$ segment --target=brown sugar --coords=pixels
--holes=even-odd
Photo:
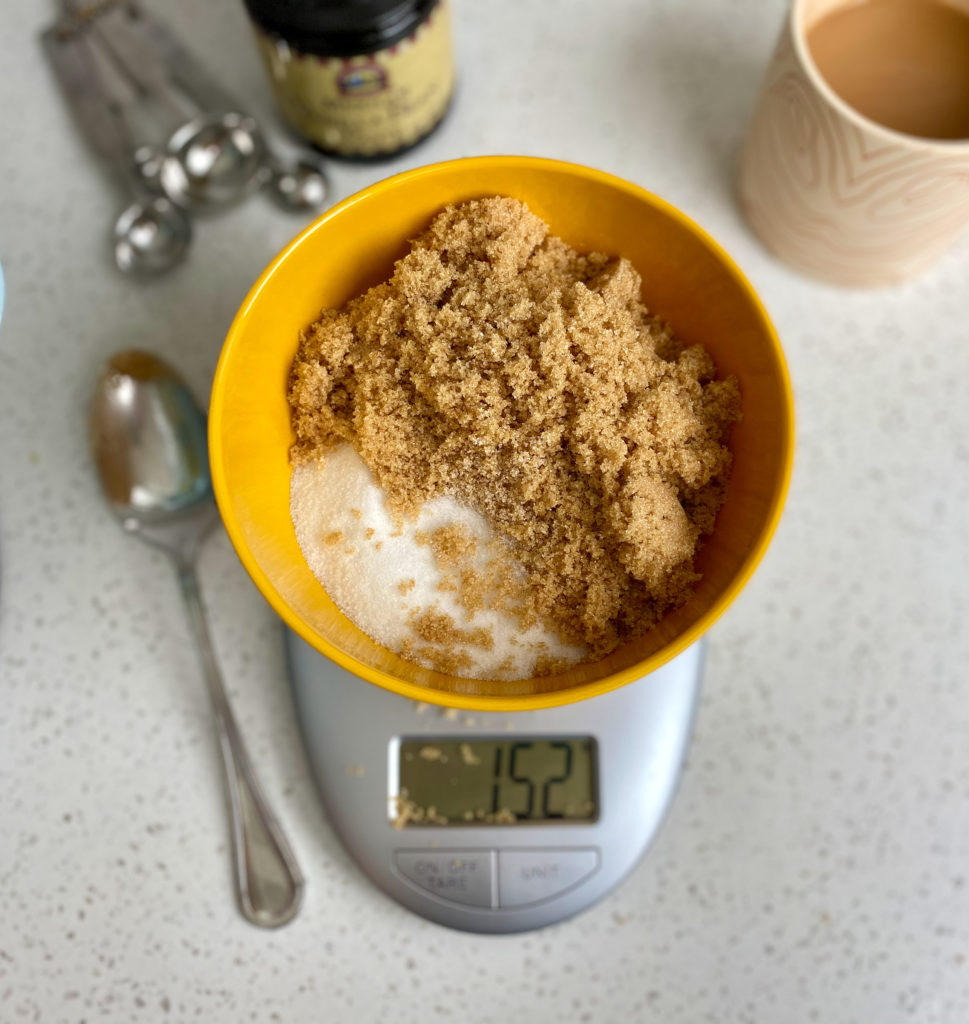
[[[468,651],[459,648],[453,644],[441,646],[415,643],[411,638],[405,638],[398,653],[405,659],[430,667],[443,674],[460,676],[473,668],[474,662]]]
[[[417,543],[430,546],[438,567],[444,570],[464,567],[477,551],[477,541],[468,529],[461,524],[449,524],[430,532],[418,531],[415,536]]]
[[[450,615],[431,608],[418,612],[413,612],[409,618],[409,623],[417,636],[426,642],[448,648],[458,645],[465,645],[490,650],[495,645],[491,629],[480,627],[464,629],[457,626]]]
[[[566,670],[571,667],[571,663],[566,659],[551,657],[547,655],[540,655],[536,660],[533,672],[536,677],[547,676],[557,674]]]
[[[295,462],[312,460],[342,442],[350,442],[372,471],[396,517],[413,516],[429,499],[449,495],[483,514],[516,559],[520,593],[505,603],[551,629],[566,644],[587,644],[592,659],[603,656],[688,598],[697,577],[692,562],[699,543],[713,528],[729,474],[728,429],[741,415],[737,380],[716,380],[713,360],[700,345],[685,346],[642,304],[640,276],[625,258],[594,253],[583,256],[549,233],[548,226],[515,199],[495,197],[446,208],[397,263],[391,277],[338,310],[326,310],[302,336],[290,380]],[[462,594],[467,589],[469,612],[497,586],[462,566],[460,533],[429,542]]]
[[[534,612],[530,607],[525,582],[516,568],[512,553],[504,543],[493,540],[484,545],[483,563],[477,568],[472,564],[480,551],[478,541],[466,526],[455,523],[440,527],[432,531],[418,531],[415,535],[416,543],[429,546],[441,575],[437,591],[456,594],[459,605],[469,620],[483,610],[504,612],[517,618],[521,629],[526,630],[537,622]]]

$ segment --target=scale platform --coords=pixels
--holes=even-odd
[[[688,745],[702,676],[704,646],[702,640],[646,677],[602,696],[555,708],[513,713],[466,712],[413,702],[347,673],[287,629],[287,646],[294,699],[307,754],[329,819],[351,856],[375,884],[408,909],[442,925],[478,933],[511,933],[539,928],[561,921],[591,906],[617,885],[638,862],[656,834],[672,798]]]

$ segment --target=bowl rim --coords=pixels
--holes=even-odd
[[[604,694],[657,670],[702,637],[737,597],[763,557],[776,530],[790,485],[794,445],[794,410],[790,377],[779,337],[756,291],[731,257],[705,230],[670,203],[641,187],[612,174],[580,164],[539,157],[494,155],[460,158],[421,166],[375,182],[332,206],[291,240],[270,262],[244,298],[227,331],[213,380],[208,421],[210,464],[214,492],[223,522],[238,557],[262,595],[287,626],[324,656],[351,673],[386,690],[415,701],[466,710],[498,712],[530,711],[564,705]],[[245,539],[227,492],[220,429],[224,409],[226,369],[250,311],[265,287],[294,250],[333,219],[373,195],[388,192],[404,182],[457,167],[545,168],[588,179],[624,192],[664,212],[708,248],[743,291],[764,324],[785,396],[782,476],[764,525],[736,574],[708,608],[691,626],[650,656],[598,680],[560,689],[524,695],[477,695],[441,690],[408,681],[367,665],[328,642],[291,609],[256,560]]]

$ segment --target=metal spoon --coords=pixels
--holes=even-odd
[[[112,511],[126,530],[167,553],[175,563],[209,687],[225,773],[231,816],[236,884],[241,912],[251,923],[265,927],[282,926],[296,914],[302,898],[303,878],[289,845],[260,788],[227,698],[211,643],[194,566],[200,542],[218,518],[209,476],[205,416],[174,369],[150,353],[127,349],[109,359],[98,379],[91,415],[91,443],[103,490]]]
[[[192,236],[191,225],[186,215],[167,198],[151,194],[130,159],[130,142],[121,113],[104,90],[88,40],[79,34],[66,36],[55,28],[42,33],[42,44],[62,87],[65,96],[75,111],[79,124],[96,153],[104,160],[121,186],[134,198],[134,202],[122,211],[113,227],[114,261],[122,271],[142,276],[154,275],[166,271],[185,258]]]
[[[274,197],[281,206],[297,212],[322,208],[329,199],[330,191],[329,180],[319,165],[310,158],[300,156],[290,166],[281,163],[272,155],[269,164],[271,170],[270,187]]]
[[[187,122],[173,133],[160,164],[158,181],[167,196],[183,207],[220,207],[238,202],[262,186],[267,178],[268,149],[254,119],[236,112],[204,114]]]
[[[323,206],[329,195],[328,179],[320,166],[305,156],[289,166],[271,151],[257,122],[250,115],[230,111],[203,114],[180,127],[171,137],[160,167],[159,182],[164,191],[174,202],[191,209],[224,206],[237,202],[264,186],[268,186],[277,202],[290,210],[306,210]]]
[[[120,270],[138,276],[148,276],[161,273],[171,268],[184,259],[192,236],[189,219],[165,197],[152,196],[140,191],[135,194],[140,197],[120,214],[113,228],[115,262]]]

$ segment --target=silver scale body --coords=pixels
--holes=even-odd
[[[423,917],[453,928],[479,933],[510,933],[540,928],[566,919],[597,902],[631,871],[656,835],[673,795],[690,738],[702,673],[704,642],[700,641],[648,676],[604,695],[556,708],[510,713],[461,712],[446,716],[438,706],[424,706],[360,680],[320,654],[287,629],[291,683],[305,747],[329,820],[352,856],[372,881],[399,903]],[[399,742],[408,739],[536,739],[590,735],[597,745],[598,815],[594,822],[566,824],[462,825],[393,827],[392,808],[396,796]]]

